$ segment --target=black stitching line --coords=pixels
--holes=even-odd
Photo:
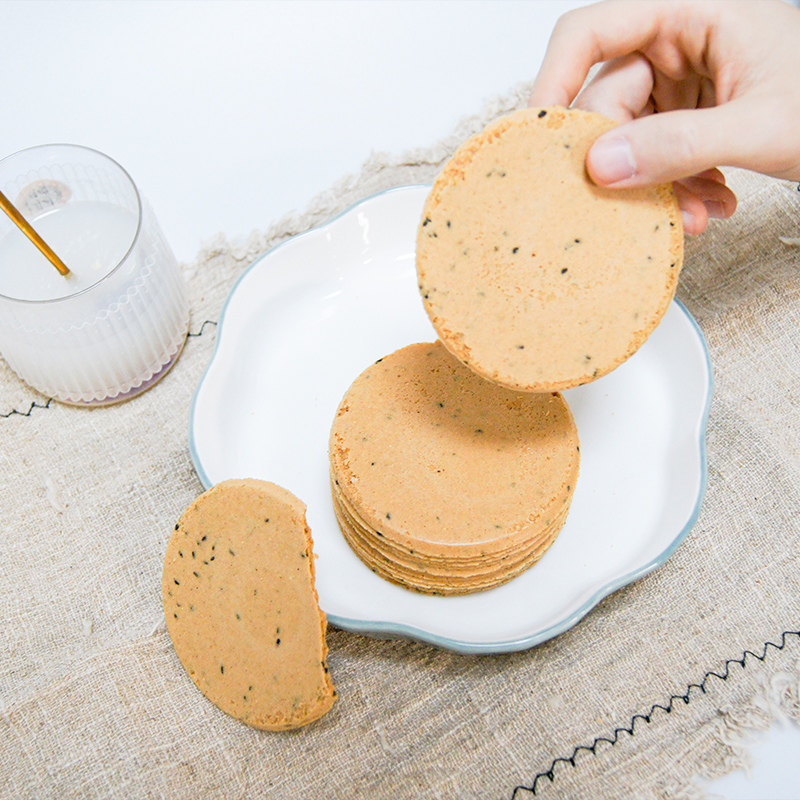
[[[203,335],[207,326],[210,325],[216,327],[218,323],[216,321],[206,319],[202,324],[199,331],[195,333],[191,332],[192,331],[188,332],[187,337],[198,337]]]
[[[620,734],[626,733],[633,737],[637,719],[649,723],[656,711],[660,710],[667,714],[671,713],[677,701],[683,701],[684,705],[689,705],[692,689],[698,689],[705,695],[707,685],[711,678],[717,678],[726,681],[730,675],[730,670],[733,665],[738,665],[744,670],[749,655],[761,662],[765,661],[770,646],[780,651],[785,648],[788,636],[800,636],[800,631],[783,631],[779,645],[769,640],[765,643],[761,654],[746,649],[740,658],[733,658],[725,661],[723,670],[719,672],[713,670],[707,671],[700,682],[689,684],[684,694],[672,695],[665,705],[655,703],[646,714],[634,714],[628,727],[619,727],[615,729],[612,736],[597,736],[591,745],[577,745],[570,756],[554,758],[548,769],[536,774],[531,785],[517,785],[513,791],[510,800],[516,800],[520,792],[527,792],[536,796],[539,781],[547,778],[552,784],[555,779],[555,767],[561,763],[576,767],[575,759],[579,752],[586,751],[597,755],[598,744],[605,743],[614,746],[620,739]]]
[[[46,409],[50,407],[54,399],[50,397],[44,405],[35,401],[31,402],[29,409],[24,412],[19,411],[15,409],[7,413],[0,413],[0,417],[7,418],[16,415],[30,417],[35,408]]]
[[[47,409],[52,407],[53,402],[53,398],[48,398],[46,403],[43,404],[36,401],[31,402],[30,406],[27,411],[20,411],[14,408],[9,412],[0,412],[0,418],[7,419],[15,415],[27,417],[31,416],[34,409]],[[216,327],[218,323],[212,320],[205,320],[202,324],[199,331],[195,333],[187,332],[187,338],[192,337],[199,337],[204,334],[207,326],[212,326]]]

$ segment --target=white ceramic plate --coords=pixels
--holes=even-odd
[[[575,415],[581,441],[581,471],[567,524],[543,559],[523,575],[497,589],[460,597],[433,597],[406,591],[375,576],[350,550],[337,527],[329,492],[327,446],[330,424],[343,393],[365,367],[408,343],[437,339],[418,294],[414,260],[416,229],[429,186],[411,186],[390,190],[364,200],[324,226],[283,243],[256,260],[240,278],[227,299],[217,331],[216,349],[194,395],[189,434],[191,453],[198,474],[206,488],[229,477],[255,477],[281,484],[304,501],[314,541],[320,602],[332,625],[373,635],[411,637],[460,652],[499,652],[526,649],[573,626],[606,595],[666,562],[696,521],[705,486],[705,436],[712,382],[708,352],[697,325],[682,305],[673,303],[656,331],[634,356],[605,378],[564,393]]]

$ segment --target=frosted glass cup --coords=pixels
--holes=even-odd
[[[110,158],[97,151],[75,145],[43,145],[18,152],[0,161],[0,188],[73,273],[65,279],[4,213],[0,212],[0,352],[11,368],[32,387],[65,403],[90,406],[116,403],[141,393],[163,377],[179,356],[187,335],[189,314],[186,287],[176,260],[150,208],[125,170]]]

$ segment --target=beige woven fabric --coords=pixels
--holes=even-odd
[[[494,656],[462,656],[409,641],[382,641],[331,629],[329,663],[341,698],[326,717],[303,730],[279,734],[254,731],[224,715],[197,693],[175,656],[162,623],[160,576],[165,545],[176,519],[201,489],[186,448],[190,397],[212,352],[218,312],[237,275],[264,249],[333,216],[354,201],[389,186],[430,181],[459,141],[497,115],[523,104],[528,90],[523,85],[460,126],[447,141],[397,158],[376,154],[357,177],[345,179],[300,213],[236,243],[219,237],[184,268],[191,294],[193,334],[173,371],[149,392],[123,405],[89,411],[49,403],[0,367],[0,619],[0,798],[393,798],[521,798],[654,798],[698,798],[697,774],[720,774],[746,758],[742,735],[784,713],[800,720],[800,343],[800,248],[779,239],[800,236],[800,193],[794,185],[733,172],[741,203],[736,217],[689,242],[680,295],[707,336],[717,380],[708,436],[709,486],[701,516],[687,540],[664,567],[606,599],[574,629],[527,652]]]

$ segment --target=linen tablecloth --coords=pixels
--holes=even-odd
[[[392,186],[431,181],[458,143],[498,115],[524,105],[529,86],[521,85],[462,122],[443,142],[398,156],[374,154],[358,176],[346,177],[309,206],[241,239],[215,238],[183,269],[191,296],[191,334],[176,366],[158,385],[131,402],[93,410],[66,407],[33,392],[0,363],[0,798],[394,798],[691,798],[703,796],[696,777],[720,775],[746,761],[746,733],[784,714],[800,720],[800,246],[799,186],[733,170],[728,176],[741,201],[735,217],[688,241],[679,294],[707,338],[716,379],[707,438],[709,477],[703,509],[691,533],[665,566],[605,599],[576,628],[527,651],[504,655],[464,656],[408,640],[378,640],[331,628],[329,664],[340,696],[332,711],[317,723],[290,733],[258,732],[216,710],[194,687],[178,662],[163,623],[159,582],[166,543],[179,514],[202,490],[188,451],[188,415],[193,392],[211,355],[221,306],[234,281],[255,257],[280,241],[322,223],[365,196]]]

